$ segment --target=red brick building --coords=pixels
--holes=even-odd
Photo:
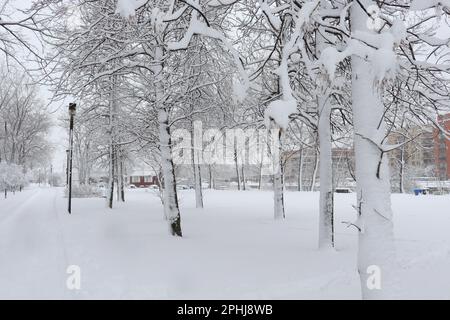
[[[443,132],[437,129],[434,129],[434,152],[436,175],[441,180],[450,180],[450,141]],[[446,113],[448,114],[438,116],[438,122],[441,127],[448,133],[450,132],[450,113]]]
[[[139,188],[144,188],[148,187],[152,185],[159,185],[159,182],[157,177],[154,171],[150,169],[146,168],[138,168],[133,171],[128,177],[128,182],[129,184]]]

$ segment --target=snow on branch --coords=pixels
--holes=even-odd
[[[136,9],[137,9],[142,6],[148,1],[146,0],[118,0],[116,9],[116,13],[120,14],[122,17],[127,18],[133,17],[135,14]]]
[[[259,0],[259,5],[263,13],[266,17],[270,25],[276,30],[280,30],[282,23],[280,18],[274,15],[274,14],[271,9],[269,4],[264,0]]]
[[[289,123],[291,115],[297,113],[297,103],[292,93],[288,71],[288,61],[292,53],[296,51],[299,45],[298,45],[297,41],[302,38],[305,26],[307,25],[313,13],[318,7],[320,1],[316,0],[304,4],[296,16],[295,24],[295,28],[289,40],[283,48],[280,65],[276,72],[279,78],[282,91],[282,99],[276,100],[271,102],[266,109],[264,116],[267,128],[272,120],[278,127],[285,131]],[[266,13],[266,17],[270,20],[270,14]]]
[[[211,7],[229,6],[239,1],[240,0],[209,0],[211,1],[207,2],[207,5]]]
[[[265,111],[265,123],[266,127],[270,128],[270,122],[274,121],[276,125],[284,131],[286,131],[290,120],[290,115],[296,113],[297,109],[297,105],[296,100],[292,99],[290,100],[276,100],[271,102],[268,106]]]
[[[212,28],[202,10],[202,8],[198,0],[178,0],[186,5],[174,12],[172,12],[174,1],[172,1],[170,14],[165,14],[155,7],[152,11],[152,23],[158,25],[178,20],[185,12],[188,7],[192,8],[191,16],[189,26],[184,35],[180,40],[167,43],[167,50],[174,51],[187,49],[191,40],[194,35],[201,35],[219,40],[224,47],[230,52],[237,67],[242,81],[239,85],[241,92],[246,92],[249,87],[249,79],[246,73],[242,62],[238,53],[235,49],[222,33]],[[135,10],[147,3],[147,0],[118,0],[116,10],[122,17],[128,18],[135,15]],[[209,2],[208,5],[213,7],[215,6],[230,5],[234,4],[237,0],[215,0]],[[203,18],[204,22],[199,20],[199,15]]]
[[[358,225],[357,224],[350,221],[341,221],[341,223],[345,224],[347,227],[348,228],[352,226],[356,228],[359,232],[362,232],[362,228]]]
[[[406,28],[402,20],[395,20],[390,28],[386,31],[379,34],[361,31],[353,32],[350,39],[347,42],[347,46],[344,50],[339,51],[334,47],[328,47],[323,50],[318,62],[320,67],[324,69],[330,80],[333,80],[336,69],[336,65],[349,56],[354,55],[365,58],[367,57],[371,62],[372,74],[376,82],[381,82],[385,79],[391,79],[395,77],[398,69],[398,56],[394,49],[399,46],[402,41],[406,39]]]
[[[441,7],[444,8],[450,9],[450,0],[413,0],[410,6],[410,10],[413,11],[418,11]]]
[[[199,20],[197,11],[193,11],[191,15],[190,23],[188,28],[183,37],[179,41],[175,42],[171,42],[167,44],[168,49],[173,51],[186,49],[194,35],[201,35],[218,40],[219,40],[224,47],[230,52],[232,56],[236,66],[238,68],[239,74],[243,82],[241,85],[243,91],[247,91],[249,84],[249,79],[241,60],[239,54],[236,50],[221,32],[212,28],[205,23]]]

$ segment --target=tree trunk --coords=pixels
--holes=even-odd
[[[196,162],[193,163],[194,178],[195,192],[196,204],[196,208],[203,208],[203,196],[202,187],[201,170],[200,165]]]
[[[214,187],[213,177],[212,170],[212,166],[210,165],[208,166],[209,178],[209,189],[213,189]]]
[[[362,298],[367,299],[388,299],[394,296],[393,274],[395,257],[393,238],[393,226],[391,206],[389,169],[387,155],[380,151],[377,145],[381,142],[386,133],[385,123],[382,119],[384,115],[384,106],[374,84],[375,83],[370,62],[353,54],[351,58],[352,80],[352,102],[354,129],[355,171],[357,186],[357,207],[359,211],[359,218],[357,222],[359,230],[358,268],[360,276],[362,291]],[[367,32],[372,33],[367,26],[367,13],[358,5],[353,5],[351,9],[351,32]],[[381,288],[371,290],[369,284],[371,280],[373,270],[381,270]],[[376,2],[368,0],[362,0],[363,7],[375,6]]]
[[[175,173],[172,155],[172,148],[169,123],[169,116],[168,111],[165,107],[163,101],[164,93],[163,80],[163,66],[161,61],[163,61],[163,53],[162,48],[158,46],[155,50],[155,61],[160,63],[153,65],[153,71],[155,75],[156,91],[156,97],[158,112],[159,134],[159,139],[161,155],[161,163],[163,176],[164,190],[163,194],[164,198],[164,210],[165,216],[169,224],[170,233],[174,236],[182,237],[181,220],[176,188]]]
[[[264,147],[263,143],[267,146],[267,142],[265,141],[262,143],[260,141],[260,162],[259,169],[258,186],[258,190],[262,190],[263,176],[264,158],[266,154],[265,153],[266,149]]]
[[[283,171],[281,158],[282,144],[282,133],[280,129],[277,136],[278,141],[274,145],[272,149],[278,148],[277,152],[273,150],[274,164],[274,174],[273,178],[274,188],[274,218],[278,220],[279,219],[285,219],[284,202],[284,192]]]
[[[403,145],[400,149],[400,154],[401,158],[400,161],[399,180],[399,192],[403,194],[404,192],[404,172],[405,162],[404,151],[404,147]]]
[[[120,198],[122,202],[125,202],[125,184],[124,169],[123,160],[121,156],[120,159],[120,163],[119,161],[120,166],[119,167],[120,173],[119,178],[120,186]]]
[[[319,129],[320,167],[320,187],[319,210],[319,248],[334,247],[334,233],[333,188],[332,152],[331,129],[330,117],[331,115],[331,105],[325,95],[317,97],[319,110]]]
[[[244,163],[242,163],[241,168],[242,184],[242,188],[245,192],[246,188],[246,179],[245,172]]]
[[[316,184],[317,173],[317,170],[319,166],[318,164],[319,160],[318,151],[316,147],[315,150],[315,154],[314,167],[311,179],[310,191],[313,192]]]
[[[118,146],[116,145],[114,149],[115,165],[115,172],[114,179],[116,186],[116,198],[117,202],[120,202],[121,200],[121,195],[120,197],[121,192],[120,187],[120,177],[119,179],[120,172],[119,163]]]
[[[166,109],[161,106],[158,112],[159,128],[159,134],[161,154],[161,160],[163,176],[164,188],[163,197],[164,195],[164,208],[165,216],[169,224],[170,232],[172,235],[181,237],[182,235],[180,214],[177,195],[174,167],[171,150],[171,144],[170,129],[168,123],[168,113]]]
[[[239,170],[238,155],[237,148],[236,143],[237,145],[236,139],[235,137],[234,144],[234,156],[235,166],[237,181],[237,189],[240,190],[241,188],[241,179]]]
[[[124,202],[125,200],[125,194],[124,196],[125,190],[124,185],[123,166],[123,162],[121,154],[122,154],[120,146],[116,146],[115,155],[116,161],[115,159],[116,165],[116,176],[117,196],[117,201]]]
[[[115,168],[116,164],[115,145],[114,147],[115,141],[115,124],[116,110],[115,91],[116,89],[114,83],[114,79],[111,80],[113,84],[111,87],[109,106],[109,140],[110,138],[109,145],[109,177],[108,184],[109,186],[107,192],[107,205],[111,210],[113,207],[114,189],[115,175],[116,175]]]
[[[298,178],[298,191],[303,191],[303,181],[302,183],[303,177],[303,149],[302,147],[299,151],[299,157],[298,166],[299,164],[298,171],[299,169]]]
[[[202,181],[201,177],[200,158],[200,153],[202,151],[197,149],[202,148],[202,145],[196,145],[195,144],[197,141],[197,144],[201,141],[201,133],[195,132],[196,130],[195,126],[193,121],[191,124],[191,130],[192,158],[191,156],[192,162],[194,181],[195,194],[196,204],[196,208],[203,208],[203,200]]]
[[[319,248],[330,248],[334,247],[334,208],[333,177],[332,148],[331,121],[331,116],[332,108],[329,95],[328,87],[319,84],[318,88],[320,93],[317,97],[317,104],[319,117],[318,130],[320,157],[319,163],[320,179],[319,215]],[[325,48],[325,40],[322,35],[324,31],[319,29],[316,35],[316,49],[319,55]],[[320,6],[325,7],[322,2]]]
[[[258,184],[258,190],[261,190],[262,188],[262,176],[263,166],[262,161],[259,167],[259,171]]]
[[[112,98],[109,107],[109,166],[108,183],[108,187],[106,199],[106,203],[108,208],[112,209],[113,205],[114,193],[114,178],[115,174],[114,169],[115,165],[114,146],[114,103]]]
[[[109,175],[108,180],[107,201],[107,205],[111,210],[113,207],[114,187],[114,152],[113,143],[111,139],[109,149]]]

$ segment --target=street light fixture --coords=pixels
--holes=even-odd
[[[68,194],[68,213],[71,214],[71,209],[72,187],[72,169],[73,147],[73,132],[74,118],[76,111],[76,104],[74,103],[69,103],[69,114],[70,118],[69,135],[69,158],[68,179],[68,189],[69,187]]]

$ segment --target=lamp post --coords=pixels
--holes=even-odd
[[[74,116],[76,112],[76,104],[74,103],[70,103],[69,106],[70,125],[69,130],[69,158],[68,179],[68,213],[71,214],[71,208],[72,188],[72,169],[73,147],[73,132]]]
[[[66,161],[65,168],[66,182],[65,184],[67,188],[68,186],[69,169],[69,149],[66,149]]]

